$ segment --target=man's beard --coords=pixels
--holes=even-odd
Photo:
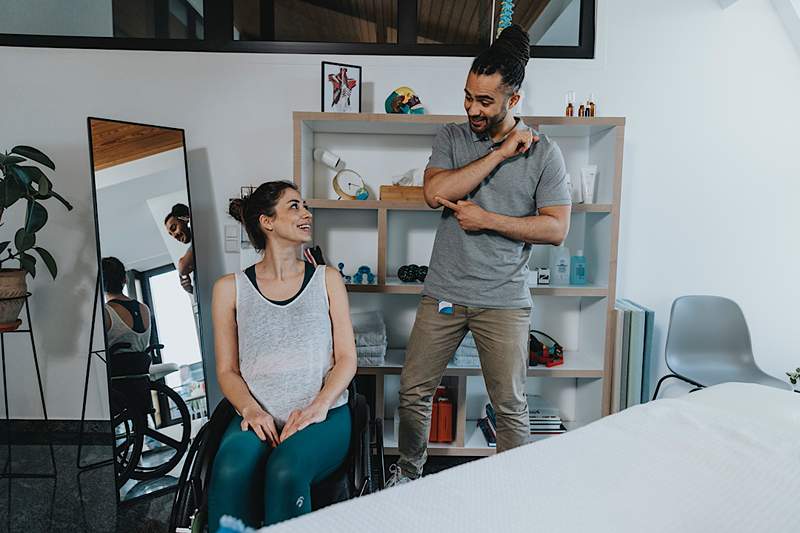
[[[485,120],[485,124],[483,128],[477,129],[473,126],[471,119],[469,124],[472,131],[477,134],[489,134],[493,133],[499,124],[503,122],[508,112],[504,107],[502,112],[496,115],[489,117],[483,117]]]

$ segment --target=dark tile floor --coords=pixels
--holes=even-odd
[[[154,533],[166,531],[174,496],[173,492],[124,503],[118,507],[115,492],[112,465],[90,470],[79,471],[76,466],[77,446],[58,444],[54,446],[57,469],[57,479],[0,479],[0,532],[17,533],[74,532],[121,533]],[[50,463],[49,448],[45,445],[12,445],[12,471],[43,474],[49,472]],[[429,474],[466,462],[468,458],[430,457],[424,472]],[[110,457],[110,446],[84,446],[83,463],[94,462]],[[7,447],[0,444],[0,466],[6,463]],[[386,456],[387,466],[398,458]]]
[[[0,530],[11,533],[78,532],[140,532],[153,533],[166,531],[174,493],[170,493],[125,504],[118,508],[115,493],[113,470],[111,465],[81,472],[76,467],[77,445],[54,445],[58,476],[54,479],[0,479]],[[12,452],[12,472],[49,473],[50,460],[48,447],[43,445],[13,445]],[[94,462],[110,456],[110,448],[106,446],[84,446],[83,462]],[[6,464],[7,446],[0,446],[0,464]]]

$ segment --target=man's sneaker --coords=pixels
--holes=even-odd
[[[388,468],[392,475],[385,483],[385,488],[389,488],[406,483],[407,483],[413,480],[409,477],[404,475],[401,469],[398,465],[394,464]]]

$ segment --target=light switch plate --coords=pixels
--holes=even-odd
[[[238,241],[240,232],[240,229],[238,225],[231,224],[227,224],[224,226],[225,236],[225,240],[234,239]]]

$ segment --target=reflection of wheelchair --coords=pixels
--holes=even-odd
[[[109,371],[111,375],[110,402],[114,435],[114,460],[116,464],[116,484],[121,488],[129,479],[148,480],[164,476],[178,464],[186,451],[190,440],[191,420],[188,408],[180,395],[165,384],[162,378],[178,369],[176,364],[151,364],[154,352],[161,349],[163,345],[152,345],[143,352],[129,351],[130,343],[116,343],[108,349]]]
[[[355,385],[350,383],[348,403],[352,418],[350,448],[347,459],[337,471],[312,487],[312,509],[318,509],[334,503],[382,489],[384,484],[383,431],[381,418],[370,419],[370,410],[363,395],[355,393]],[[197,435],[189,451],[181,473],[170,519],[168,532],[173,533],[177,527],[191,527],[193,531],[207,531],[207,499],[213,461],[223,435],[236,413],[231,404],[224,398],[214,411],[210,419]]]

